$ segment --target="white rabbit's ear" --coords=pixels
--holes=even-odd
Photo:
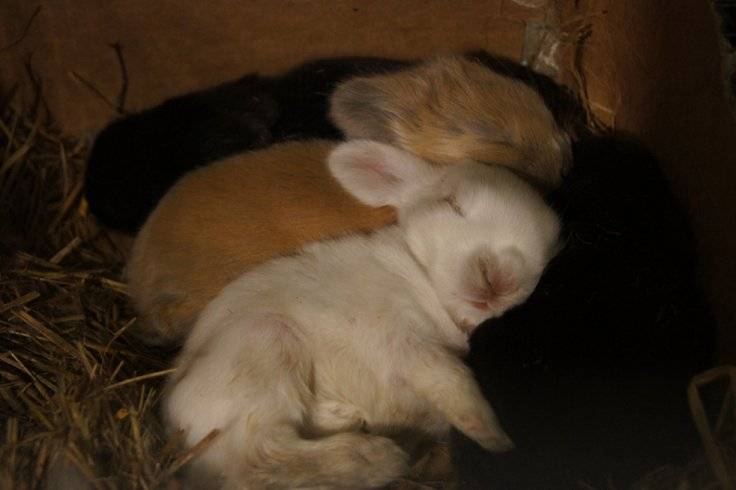
[[[343,187],[364,204],[377,207],[387,205],[398,207],[414,202],[423,190],[437,182],[441,171],[415,155],[385,144],[367,140],[355,140],[338,145],[328,157],[328,166],[332,174]]]

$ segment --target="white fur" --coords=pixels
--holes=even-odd
[[[506,450],[512,445],[461,357],[468,351],[467,335],[480,321],[500,314],[528,297],[556,247],[558,219],[533,190],[506,170],[473,164],[436,168],[407,153],[375,142],[355,141],[340,145],[329,158],[331,173],[355,196],[374,205],[395,204],[399,209],[399,223],[368,236],[355,236],[307,245],[300,254],[271,261],[248,272],[225,288],[202,314],[186,344],[164,405],[169,424],[185,431],[187,445],[194,445],[214,429],[222,429],[220,437],[197,458],[198,467],[218,475],[233,488],[382,487],[406,471],[407,454],[400,446],[399,430],[410,429],[432,437],[443,437],[451,424],[489,450]]]

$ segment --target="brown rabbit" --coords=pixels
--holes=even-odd
[[[228,283],[252,266],[277,256],[291,253],[305,243],[354,231],[376,229],[395,220],[395,211],[390,207],[372,208],[360,203],[343,189],[330,175],[325,160],[336,143],[316,140],[279,144],[262,150],[241,154],[193,171],[181,178],[159,203],[136,238],[128,265],[127,273],[132,301],[142,317],[138,330],[143,338],[152,343],[167,343],[180,341],[205,305]]]
[[[392,144],[431,161],[448,164],[460,163],[469,159],[479,162],[509,166],[527,179],[546,189],[556,187],[571,165],[569,137],[559,129],[554,118],[537,91],[519,80],[499,74],[480,64],[460,56],[444,56],[396,73],[353,78],[339,85],[331,98],[330,116],[338,127],[350,138],[366,138]]]
[[[250,267],[279,255],[291,253],[306,243],[358,230],[373,230],[395,220],[393,209],[364,207],[343,191],[327,172],[324,161],[333,144],[325,141],[287,143],[250,153],[242,154],[194,171],[180,179],[158,205],[141,230],[133,249],[128,271],[132,299],[143,319],[138,328],[143,338],[156,343],[180,342],[204,306],[229,282]],[[569,137],[560,129],[539,94],[521,81],[499,75],[479,64],[456,56],[445,56],[394,74],[350,79],[337,88],[331,99],[331,118],[350,137],[372,139],[392,144],[438,164],[455,164],[472,161],[506,166],[545,188],[557,186],[569,164]]]

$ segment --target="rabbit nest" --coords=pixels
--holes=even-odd
[[[86,144],[60,137],[43,110],[21,110],[7,103],[0,115],[0,426],[0,488],[178,488],[177,472],[217,436],[212,433],[191,450],[182,450],[178,442],[181,435],[165,433],[157,409],[163,381],[172,371],[173,352],[148,347],[127,333],[137,319],[127,301],[126,288],[121,278],[125,256],[108,233],[94,224],[82,195]],[[638,488],[714,488],[719,484],[705,456],[685,468],[659,468],[643,478]],[[391,488],[453,488],[448,448],[440,444],[414,464],[411,475]],[[734,462],[734,438],[720,443],[719,456]]]

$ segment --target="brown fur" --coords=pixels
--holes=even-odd
[[[375,229],[393,221],[396,213],[390,208],[371,208],[360,203],[342,189],[330,175],[324,162],[334,143],[324,141],[285,143],[255,152],[242,154],[194,171],[182,178],[166,195],[149,218],[136,239],[127,271],[132,299],[143,320],[138,327],[142,335],[152,341],[168,342],[181,339],[204,306],[228,283],[252,266],[279,255],[292,253],[305,243],[354,231]]]
[[[530,180],[546,188],[557,186],[571,163],[569,139],[557,126],[551,113],[537,92],[520,81],[500,75],[479,64],[458,56],[444,56],[410,69],[386,75],[355,78],[342,83],[332,96],[330,114],[335,123],[351,138],[368,138],[390,143],[437,163],[452,164],[468,159],[510,167]]]

